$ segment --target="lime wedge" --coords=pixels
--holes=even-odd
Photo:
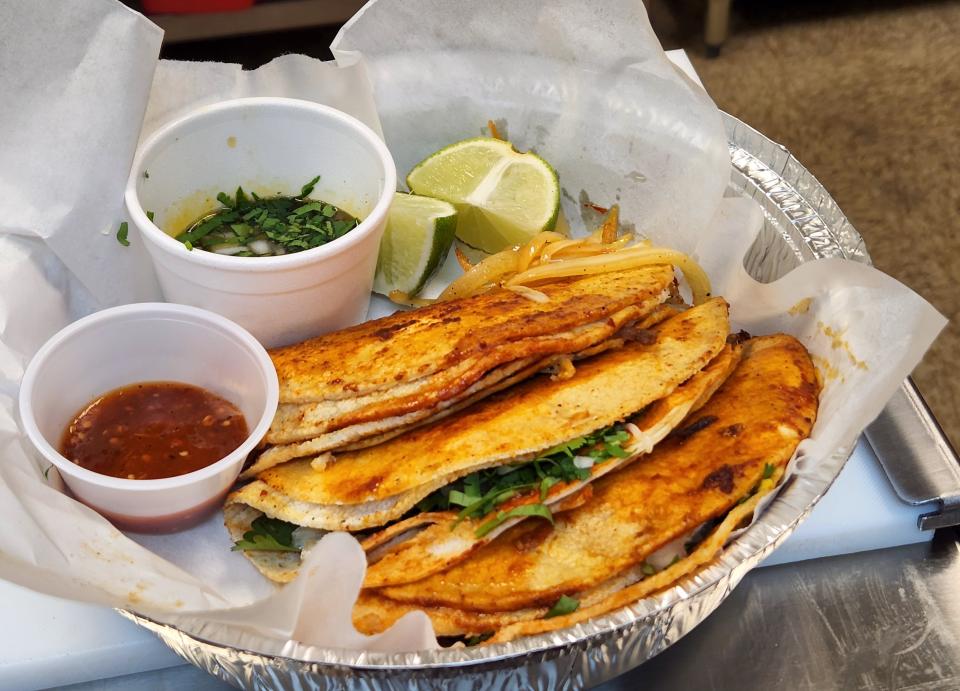
[[[491,253],[526,242],[540,231],[555,229],[560,206],[560,189],[556,171],[543,159],[532,153],[518,153],[510,143],[498,139],[481,137],[458,142],[438,151],[415,166],[407,178],[407,184],[414,193],[445,200],[455,205],[460,215],[457,225],[457,236],[465,243]]]
[[[386,230],[381,241],[374,283],[374,291],[386,295],[397,290],[412,296],[417,294],[446,257],[454,238],[457,222],[457,212],[454,206],[444,201],[411,194],[396,193],[389,213]]]

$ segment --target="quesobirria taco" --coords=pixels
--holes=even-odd
[[[623,332],[648,326],[669,314],[663,303],[676,294],[672,267],[654,265],[573,279],[561,279],[537,287],[547,301],[538,303],[505,288],[402,312],[270,352],[280,380],[280,406],[264,441],[269,445],[241,477],[248,479],[271,467],[298,458],[309,458],[330,451],[378,444],[413,427],[453,412],[570,358],[580,358],[620,344]]]

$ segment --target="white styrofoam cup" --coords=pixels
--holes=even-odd
[[[331,107],[295,99],[266,97],[237,99],[204,106],[156,130],[139,149],[125,192],[126,211],[138,232],[130,241],[143,241],[151,257],[166,301],[203,307],[236,321],[268,347],[283,345],[360,322],[366,316],[380,241],[396,186],[396,171],[391,155],[380,138],[360,121]],[[275,257],[234,257],[188,248],[173,238],[199,216],[217,207],[216,196],[221,191],[233,195],[238,186],[268,196],[299,194],[302,185],[319,174],[320,178],[311,197],[332,203],[362,220],[360,224],[343,236],[317,248]]]

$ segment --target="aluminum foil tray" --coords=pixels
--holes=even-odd
[[[221,679],[245,689],[442,689],[447,690],[505,688],[546,689],[590,687],[631,670],[681,638],[720,605],[740,580],[793,532],[831,485],[853,449],[843,447],[822,460],[815,475],[793,476],[753,526],[728,545],[719,560],[664,592],[619,611],[564,630],[491,646],[396,654],[329,649],[319,663],[264,655],[225,646],[129,612],[120,613],[153,632],[185,659]],[[732,116],[723,114],[733,164],[727,196],[748,196],[760,202],[765,216],[765,225],[744,261],[748,271],[759,281],[773,281],[806,260],[835,256],[869,263],[863,241],[822,185],[784,148]]]

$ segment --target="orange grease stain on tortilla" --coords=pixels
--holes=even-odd
[[[226,141],[229,148],[235,148],[237,143],[237,138],[234,136],[229,136]]]
[[[835,350],[842,350],[848,357],[853,365],[860,369],[865,370],[869,369],[866,363],[856,357],[852,351],[850,346],[842,336],[842,333],[825,324],[821,321],[818,321],[818,327],[823,334],[831,340],[831,348]]]
[[[788,310],[788,313],[793,316],[804,314],[808,312],[813,299],[812,297],[807,297],[799,301]]]

